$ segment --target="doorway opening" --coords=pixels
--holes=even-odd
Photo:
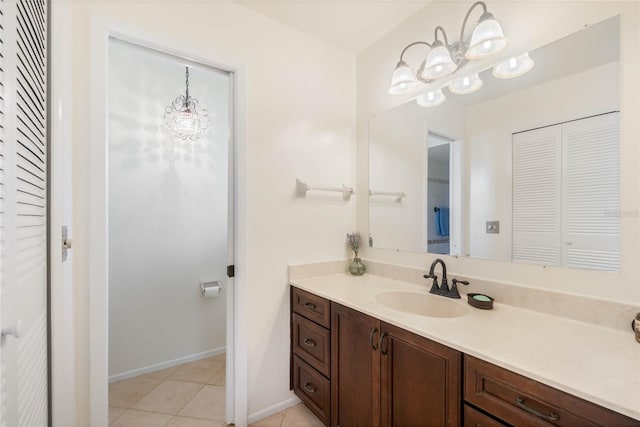
[[[427,234],[427,252],[438,254],[450,254],[450,230],[451,226],[450,219],[450,169],[452,145],[453,140],[429,131],[427,142],[427,157],[426,161],[427,167],[427,210],[426,214]]]
[[[195,418],[227,423],[232,419],[233,379],[232,347],[233,337],[233,310],[232,279],[227,277],[227,266],[233,264],[233,94],[233,73],[109,36],[108,45],[107,175],[108,285],[108,363],[110,419],[142,424],[151,419]],[[184,140],[175,137],[164,122],[166,110],[179,95],[184,95],[188,84],[189,95],[199,101],[199,108],[208,110],[208,126],[200,138]]]

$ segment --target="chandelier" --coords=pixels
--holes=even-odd
[[[509,43],[500,25],[483,1],[478,1],[471,6],[467,12],[461,28],[459,40],[450,43],[443,27],[437,26],[434,32],[434,41],[430,43],[423,41],[417,41],[409,44],[401,52],[400,59],[392,75],[391,84],[388,92],[393,95],[405,94],[414,90],[419,82],[428,83],[451,76],[469,61],[484,59],[503,51]],[[439,105],[447,99],[441,89],[447,85],[450,92],[456,94],[468,94],[478,90],[484,85],[478,74],[461,74],[446,80],[438,88],[419,94],[416,99],[419,106],[428,107]],[[494,66],[493,71],[494,77],[502,79],[517,77],[529,71],[534,64],[527,52]],[[416,45],[426,45],[430,49],[415,75],[403,58],[405,52]],[[473,10],[478,6],[482,7],[483,12],[470,38],[465,41],[465,31],[468,20]]]
[[[186,87],[185,95],[180,95],[174,100],[170,106],[166,107],[165,112],[163,116],[165,125],[176,140],[193,142],[202,137],[208,128],[209,120],[208,111],[203,108],[199,108],[197,99],[193,98],[189,95],[189,68],[187,65],[185,85]]]

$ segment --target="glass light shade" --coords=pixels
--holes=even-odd
[[[430,50],[426,58],[424,69],[422,73],[422,77],[427,80],[432,80],[449,75],[457,69],[457,65],[453,62],[449,50],[440,42],[436,42]]]
[[[435,90],[419,94],[416,100],[417,104],[422,107],[433,107],[437,106],[441,104],[446,100],[446,96],[443,93],[441,89]]]
[[[389,94],[396,95],[408,93],[412,91],[417,85],[417,81],[410,68],[405,64],[402,63],[397,66],[392,75],[391,82],[388,92]]]
[[[470,60],[475,60],[487,57],[503,50],[508,46],[509,42],[505,36],[499,23],[494,18],[490,18],[480,21],[473,32],[470,43],[470,48],[465,52],[465,57]]]
[[[483,85],[483,81],[479,77],[478,73],[475,74],[461,77],[451,82],[448,87],[450,92],[456,94],[463,95],[472,93],[480,89]]]
[[[511,58],[504,62],[494,66],[492,73],[496,78],[505,79],[514,78],[523,75],[532,69],[535,64],[533,60],[529,56],[527,52],[526,54]]]
[[[194,141],[202,137],[208,128],[209,121],[208,110],[198,108],[198,101],[192,97],[185,98],[185,95],[179,95],[170,106],[166,107],[163,118],[167,128],[176,140],[185,141]]]

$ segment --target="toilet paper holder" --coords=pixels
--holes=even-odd
[[[200,288],[202,296],[205,297],[213,296],[217,296],[217,294],[221,288],[220,282],[216,280],[217,281],[212,281],[200,282]],[[212,291],[215,292],[215,295],[211,295]],[[217,292],[214,291],[217,290]]]

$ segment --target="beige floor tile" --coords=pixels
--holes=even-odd
[[[207,384],[211,385],[224,386],[226,385],[226,365],[222,364],[224,365],[207,381]]]
[[[143,398],[157,387],[162,381],[158,379],[141,376],[116,382],[109,385],[109,406],[121,408],[131,408]]]
[[[287,410],[281,427],[324,427],[324,424],[307,408],[303,405],[299,404]]]
[[[178,415],[189,417],[201,418],[218,421],[224,421],[225,413],[225,387],[205,385],[198,393],[182,410]]]
[[[209,358],[193,362],[178,366],[175,372],[170,375],[168,379],[179,381],[185,381],[206,384],[218,371],[224,364],[226,360],[220,355]]]
[[[286,411],[282,411],[270,416],[250,425],[250,427],[280,427],[284,419]]]
[[[110,405],[109,410],[109,424],[111,424],[118,418],[128,410],[123,408],[111,407]]]
[[[209,358],[208,359],[212,360],[216,360],[221,361],[224,363],[226,360],[226,353],[223,353],[216,355]]]
[[[163,427],[171,420],[172,416],[168,415],[148,412],[133,410],[128,410],[115,421],[111,426],[118,427]]]
[[[180,365],[171,367],[159,370],[142,375],[143,376],[149,378],[153,378],[163,380],[167,379],[178,369]]]
[[[225,427],[228,425],[223,421],[217,421],[201,419],[188,417],[176,416],[167,425],[167,427]]]
[[[204,387],[200,384],[178,381],[166,380],[136,404],[135,409],[175,415]]]

